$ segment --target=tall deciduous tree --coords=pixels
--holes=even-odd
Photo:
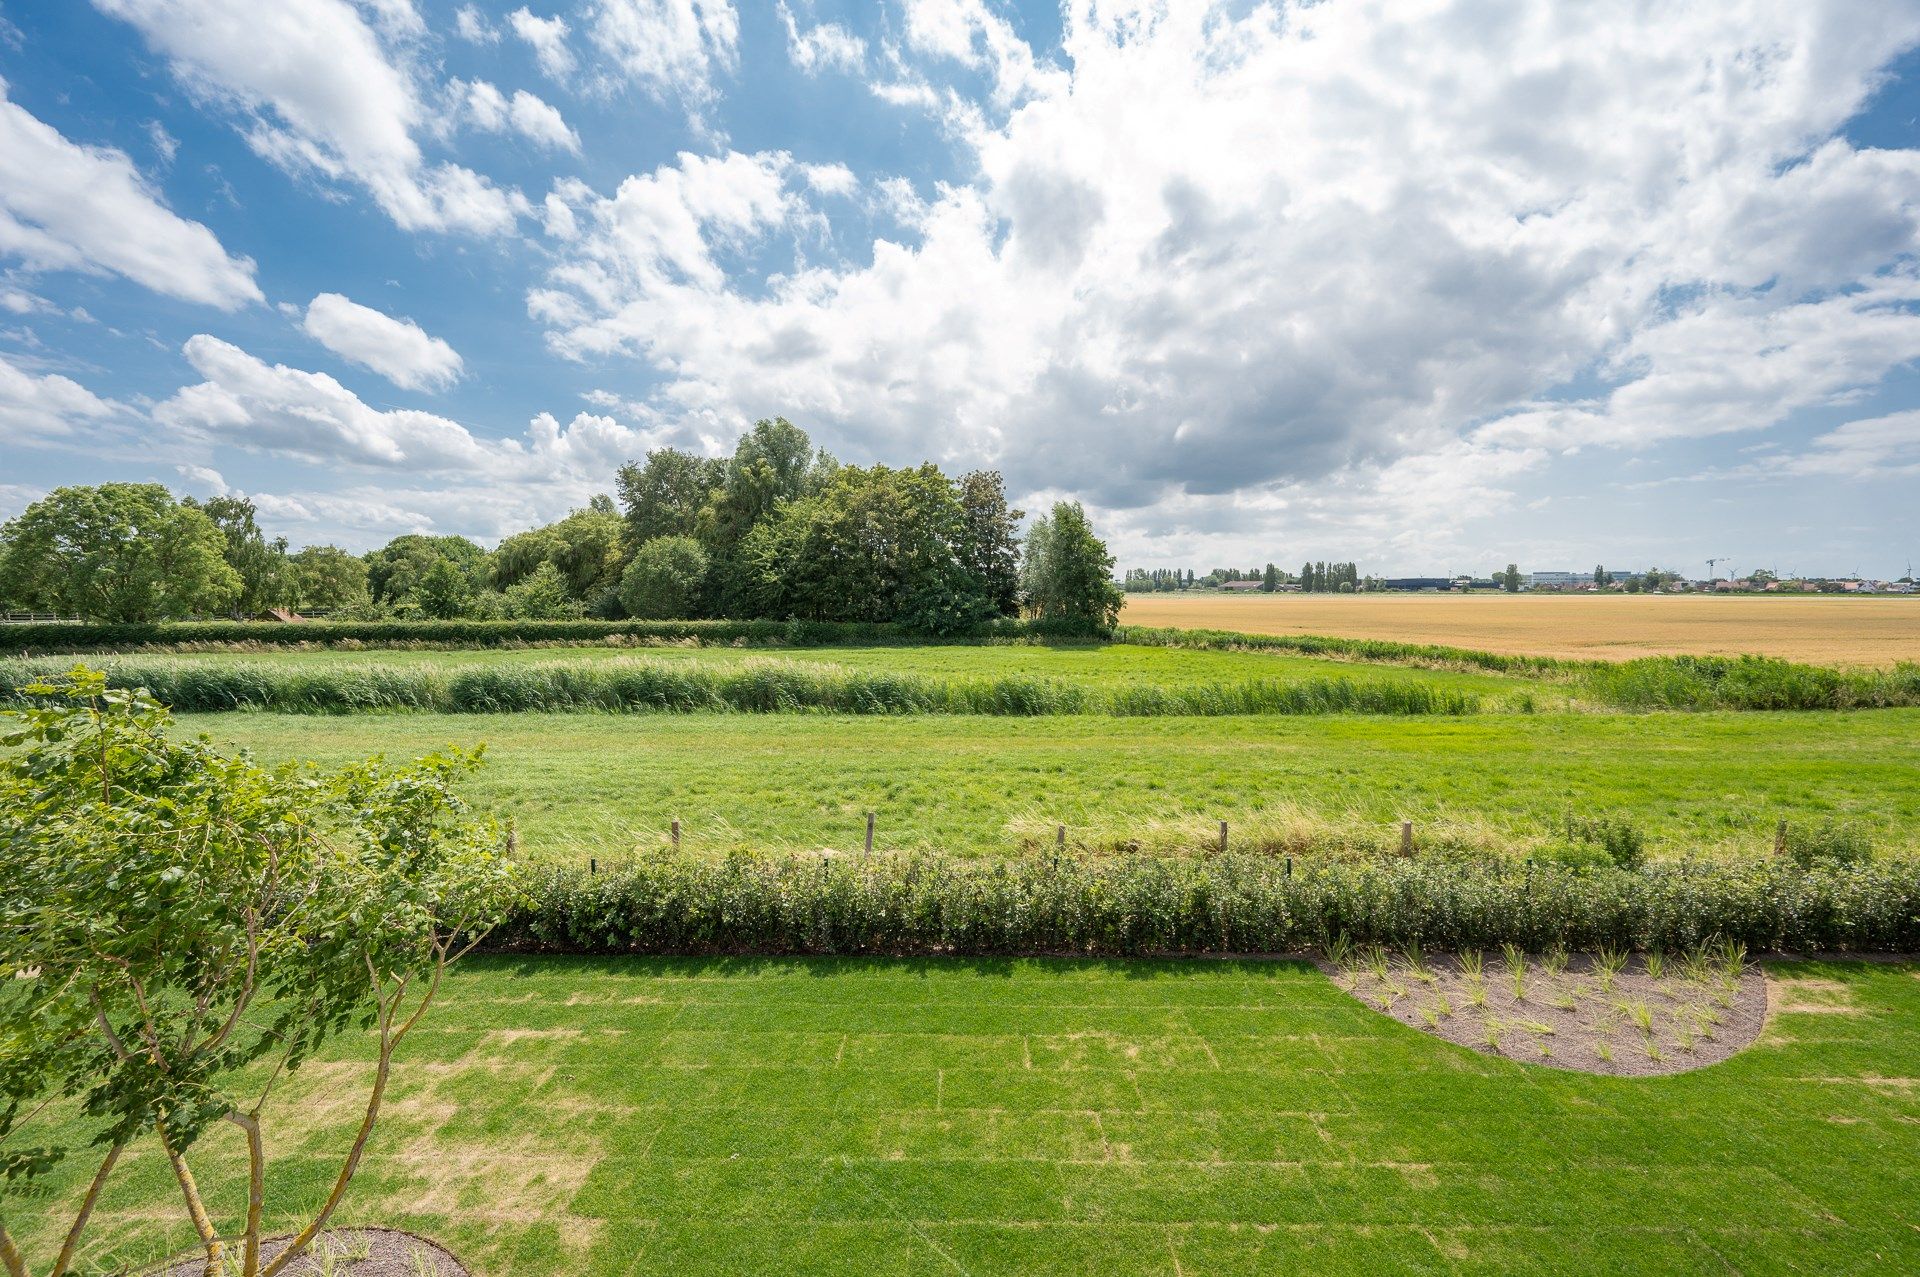
[[[964,518],[964,536],[960,550],[961,565],[978,583],[996,612],[1011,616],[1017,612],[1019,587],[1019,523],[1025,512],[1008,507],[1003,479],[998,471],[975,471],[962,476],[958,486]]]
[[[485,554],[477,544],[463,537],[405,534],[367,555],[368,583],[375,601],[391,606],[413,601],[423,580],[436,563],[446,560],[466,579],[469,595],[484,568]]]
[[[611,509],[588,506],[556,522],[506,538],[487,559],[487,578],[492,587],[505,592],[534,574],[544,563],[552,566],[562,578],[569,599],[588,605],[616,587],[624,558],[622,547],[624,523]]]
[[[1112,579],[1114,558],[1094,532],[1079,502],[1056,502],[1049,514],[1035,521],[1029,533],[1023,582],[1024,603],[1030,615],[1040,619],[1081,623],[1097,628],[1110,628],[1117,620],[1124,597]]]
[[[363,606],[370,601],[367,563],[362,559],[335,545],[308,546],[289,556],[293,604],[299,610],[336,610]]]
[[[966,534],[965,515],[955,486],[932,464],[913,469],[838,467],[816,494],[783,503],[741,541],[734,569],[739,606],[753,615],[821,620],[893,621],[935,633],[953,633],[973,627],[994,613],[984,587],[960,560]]]
[[[700,544],[689,536],[657,537],[640,548],[626,568],[619,586],[619,600],[629,616],[641,619],[678,619],[691,617],[703,590],[709,563]]]
[[[437,619],[452,619],[462,616],[473,604],[475,592],[468,576],[449,559],[437,558],[428,567],[413,592],[413,598],[426,616]]]
[[[502,600],[506,615],[513,619],[536,620],[566,619],[581,615],[581,605],[570,593],[567,581],[551,562],[543,562],[533,572],[504,591]]]
[[[91,487],[63,487],[42,498],[0,529],[0,593],[29,608],[77,615],[91,621],[125,623],[175,618],[226,608],[239,594],[243,581],[226,561],[226,538],[203,511],[180,503],[161,485],[112,483]]]
[[[624,538],[629,555],[651,539],[664,536],[691,536],[695,531],[700,513],[725,478],[725,460],[704,458],[675,448],[650,451],[644,464],[629,462],[619,468],[615,485],[624,515]]]
[[[256,523],[257,510],[252,500],[243,496],[218,496],[199,504],[189,497],[181,504],[201,509],[221,532],[225,540],[224,558],[242,583],[232,605],[242,615],[254,615],[290,602],[293,583],[287,561],[287,541],[282,537],[269,541]]]

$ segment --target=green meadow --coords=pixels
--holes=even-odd
[[[333,764],[371,752],[408,757],[447,744],[487,744],[488,764],[469,786],[474,799],[515,819],[527,854],[547,860],[618,856],[664,846],[669,822],[678,816],[689,849],[856,848],[864,837],[865,812],[877,812],[876,846],[975,855],[1010,854],[1064,822],[1073,840],[1115,844],[1146,835],[1189,838],[1196,850],[1213,844],[1219,819],[1251,828],[1278,818],[1370,823],[1385,830],[1402,818],[1471,824],[1495,835],[1541,834],[1571,810],[1626,817],[1645,829],[1655,855],[1769,850],[1777,821],[1850,823],[1885,848],[1914,848],[1920,835],[1920,710],[1797,713],[1483,714],[1463,718],[1348,715],[1177,718],[760,715],[424,714],[319,716],[246,713],[183,716],[182,723],[277,761],[304,758]]]

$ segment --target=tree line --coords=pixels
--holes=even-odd
[[[1128,569],[1121,586],[1128,593],[1176,592],[1197,589],[1218,589],[1231,583],[1258,582],[1261,592],[1273,593],[1287,586],[1305,592],[1356,592],[1369,587],[1370,579],[1363,579],[1353,562],[1308,561],[1297,574],[1290,573],[1270,562],[1260,569],[1215,568],[1199,578],[1192,569]]]
[[[260,529],[256,505],[246,497],[177,498],[162,485],[121,483],[57,488],[0,529],[0,610],[39,611],[117,624],[215,615],[256,616],[279,610],[354,618],[708,618],[891,622],[931,633],[958,633],[1007,615],[1106,626],[1116,621],[1122,594],[1112,581],[1113,559],[1078,502],[1061,502],[1032,520],[1009,505],[1002,476],[986,469],[951,478],[931,463],[905,468],[846,465],[814,446],[805,431],[779,417],[755,423],[726,458],[661,448],[618,469],[614,491],[552,523],[507,537],[490,552],[465,537],[406,534],[362,555],[328,544],[295,549]]]

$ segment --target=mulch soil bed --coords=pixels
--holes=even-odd
[[[373,1227],[334,1229],[323,1232],[307,1250],[282,1271],[288,1277],[318,1277],[325,1272],[335,1277],[473,1277],[449,1251],[426,1239],[401,1230]],[[205,1267],[204,1257],[178,1259],[151,1277],[201,1277]],[[277,1256],[289,1237],[263,1240],[263,1260]],[[237,1262],[238,1250],[228,1252]]]
[[[1647,957],[1601,959],[1593,955],[1499,956],[1412,955],[1364,948],[1339,963],[1318,963],[1337,984],[1367,1005],[1413,1027],[1482,1052],[1526,1062],[1607,1075],[1644,1076],[1688,1071],[1724,1060],[1754,1042],[1768,1019],[1768,980],[1759,968],[1732,957],[1657,960],[1659,972],[1650,971]]]

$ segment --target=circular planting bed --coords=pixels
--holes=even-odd
[[[469,1270],[446,1249],[426,1239],[401,1230],[374,1227],[334,1229],[321,1234],[305,1253],[282,1270],[286,1277],[471,1277]],[[201,1277],[205,1267],[204,1256],[179,1259],[160,1271],[155,1277]],[[285,1236],[262,1241],[263,1259],[275,1258],[289,1239]],[[237,1249],[228,1254],[237,1260]]]
[[[1765,1023],[1768,999],[1765,977],[1738,952],[1698,952],[1679,957],[1580,954],[1423,955],[1368,946],[1319,964],[1337,983],[1367,1005],[1423,1031],[1478,1050],[1526,1062],[1617,1076],[1641,1076],[1681,1072],[1721,1061],[1754,1042]]]

